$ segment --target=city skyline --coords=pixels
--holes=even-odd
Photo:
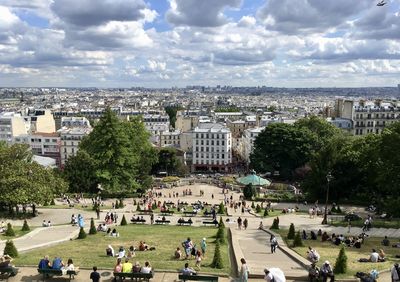
[[[0,86],[16,87],[54,86],[67,87],[131,87],[135,86],[156,87],[166,87],[192,85],[213,85],[295,87],[324,87],[397,86],[400,69],[400,0],[391,0],[381,7],[376,6],[377,1],[369,0],[355,2],[342,0],[330,1],[304,0],[220,0],[216,1],[176,0],[120,0],[116,1],[74,0],[44,0],[24,1],[0,0]]]

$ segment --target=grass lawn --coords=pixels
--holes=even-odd
[[[400,254],[400,249],[396,248],[382,246],[380,241],[384,238],[370,237],[365,239],[364,243],[360,249],[346,247],[346,254],[348,258],[347,273],[338,275],[338,278],[350,277],[354,277],[355,273],[360,271],[363,272],[370,272],[373,268],[379,271],[391,269],[395,261],[399,262],[395,257],[396,254]],[[334,265],[341,246],[337,246],[329,242],[321,242],[319,236],[319,240],[309,240],[303,241],[304,247],[299,247],[293,248],[297,253],[306,258],[308,246],[314,247],[321,256],[318,266],[320,267],[324,261],[329,260],[333,266]],[[376,263],[362,263],[358,262],[358,258],[369,258],[372,248],[375,248],[376,250],[383,249],[386,254],[387,259],[386,262]],[[288,232],[289,231],[280,229],[277,233],[279,233],[285,241],[288,246],[291,246],[292,240],[285,239]],[[389,238],[391,243],[398,242],[398,239],[393,238]]]
[[[400,221],[399,219],[393,220],[382,220],[378,219],[380,220],[373,220],[372,225],[373,227],[378,228],[393,228],[397,229],[400,228]],[[331,225],[336,226],[348,227],[348,223],[345,221],[333,221],[332,220]],[[356,221],[352,221],[351,224],[352,226],[357,227],[363,227],[364,223],[364,220],[360,220]]]
[[[16,235],[14,236],[5,236],[4,234],[0,234],[0,240],[5,240],[14,239],[22,236],[32,231],[33,231],[34,228],[30,227],[31,230],[29,231],[21,231],[22,226],[13,226],[14,231]]]
[[[70,257],[74,260],[74,265],[82,267],[91,267],[95,265],[100,268],[113,268],[116,260],[115,258],[107,257],[104,252],[108,244],[112,245],[116,253],[120,245],[127,249],[132,245],[138,248],[139,241],[144,240],[150,247],[154,246],[157,250],[144,252],[136,251],[136,257],[132,259],[133,262],[138,261],[143,265],[145,261],[149,261],[153,268],[157,270],[178,270],[182,269],[186,260],[174,260],[173,255],[175,250],[178,246],[182,249],[181,243],[189,236],[195,244],[200,248],[200,242],[203,237],[207,238],[207,247],[206,256],[203,260],[200,272],[221,273],[226,274],[230,274],[230,262],[228,254],[228,247],[227,243],[221,246],[221,251],[224,269],[214,269],[209,266],[212,261],[215,247],[214,238],[217,232],[217,228],[211,227],[167,226],[141,225],[134,225],[130,225],[116,227],[121,236],[117,238],[114,237],[104,236],[104,233],[93,235],[88,235],[86,239],[69,241],[54,246],[41,248],[25,253],[15,260],[15,265],[37,265],[40,259],[46,254],[53,258],[56,256],[61,256],[65,263]],[[189,262],[192,267],[196,264],[193,257]]]

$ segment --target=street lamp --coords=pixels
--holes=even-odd
[[[327,218],[328,201],[329,193],[329,186],[330,182],[333,178],[332,174],[330,173],[332,172],[328,172],[327,176],[326,174],[327,184],[326,197],[325,206],[324,217],[322,223],[322,224],[326,224],[328,223]]]

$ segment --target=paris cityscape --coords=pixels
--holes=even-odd
[[[327,281],[400,282],[400,197],[400,157],[400,4],[399,0],[332,1],[298,0],[0,0],[0,254],[0,279],[11,281],[119,281],[126,280],[164,282],[181,281],[262,282]]]

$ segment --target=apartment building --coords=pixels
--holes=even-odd
[[[180,148],[180,139],[181,132],[178,130],[170,132],[169,131],[165,131],[160,134],[161,141],[160,143],[162,147],[171,147]]]
[[[11,112],[0,113],[0,141],[4,141],[9,144],[13,143],[15,138],[16,137],[22,135],[27,135],[29,132],[29,125],[21,115],[22,114]]]
[[[232,140],[231,131],[226,127],[221,124],[213,123],[203,123],[194,129],[192,133],[192,171],[211,171],[228,172],[232,163]]]
[[[64,166],[68,158],[72,156],[75,156],[79,148],[79,145],[83,138],[89,134],[92,130],[92,128],[90,127],[74,127],[70,128],[63,128],[58,131],[60,135],[61,141],[61,167],[65,167]]]
[[[347,119],[351,120],[353,125],[351,133],[355,135],[365,135],[371,133],[379,134],[387,126],[395,122],[400,121],[400,106],[398,101],[387,101],[387,102],[379,100],[371,101],[367,101],[361,100],[358,102],[351,100],[337,99],[335,102],[335,108],[334,113],[336,117]]]

